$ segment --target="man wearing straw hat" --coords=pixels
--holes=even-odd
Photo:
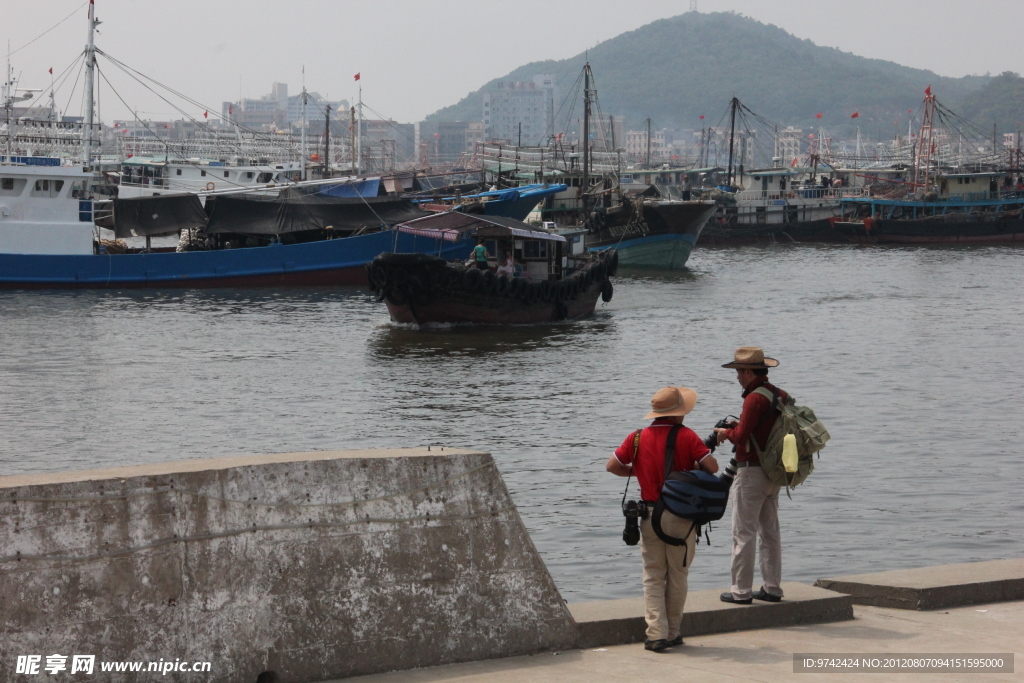
[[[718,464],[700,438],[689,428],[682,426],[684,416],[692,410],[697,400],[697,393],[690,388],[669,386],[659,390],[651,399],[651,411],[644,418],[654,420],[648,427],[629,435],[607,462],[606,470],[619,476],[635,475],[640,487],[642,501],[651,509],[659,497],[665,476],[666,446],[669,435],[675,425],[681,425],[676,434],[673,470],[692,470],[700,468],[710,473],[718,472]],[[685,538],[685,545],[677,546],[666,544],[654,532],[649,515],[645,515],[640,525],[643,566],[643,585],[646,608],[646,649],[657,652],[683,643],[680,632],[683,609],[687,594],[688,569],[693,559],[696,543],[695,529],[692,522],[676,516],[666,509],[661,520],[663,533],[675,538]]]
[[[731,592],[721,594],[721,601],[738,604],[751,604],[753,599],[779,603],[783,596],[781,585],[781,540],[778,516],[778,495],[781,487],[771,483],[761,467],[757,452],[751,442],[763,451],[773,426],[781,413],[772,407],[771,401],[755,391],[762,386],[778,396],[781,403],[789,395],[768,382],[768,369],[780,365],[777,360],[766,357],[760,347],[741,347],[734,353],[734,362],[723,364],[723,368],[736,369],[738,382],[743,388],[743,406],[739,422],[727,429],[717,429],[719,443],[729,440],[734,444],[738,471],[732,489],[732,527],[734,544],[731,569],[732,581]],[[761,575],[764,583],[760,590],[752,592],[756,537],[758,542]]]

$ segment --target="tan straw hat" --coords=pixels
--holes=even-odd
[[[739,347],[734,354],[734,361],[721,366],[724,368],[747,369],[763,369],[775,367],[779,366],[779,361],[765,356],[762,349],[758,347]]]
[[[651,399],[651,412],[646,415],[644,419],[653,419],[661,417],[678,416],[683,416],[691,412],[697,402],[698,394],[690,388],[668,386],[657,391]]]

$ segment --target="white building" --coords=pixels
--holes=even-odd
[[[558,132],[554,130],[554,113],[558,92],[553,75],[535,75],[531,81],[502,81],[483,95],[483,118],[485,138],[489,140],[504,140],[511,144],[519,144],[521,124],[521,141],[523,145],[543,144],[549,136]]]
[[[283,129],[302,121],[302,94],[288,96],[288,84],[272,83],[271,93],[258,98],[245,98],[235,102],[222,102],[222,115],[224,121],[251,129]],[[330,101],[316,92],[307,92],[308,100],[306,106],[306,116],[308,125],[313,126],[312,121],[323,121],[326,106],[331,105],[331,119],[347,118],[349,114],[349,104],[348,100]]]

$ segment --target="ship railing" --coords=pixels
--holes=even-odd
[[[740,201],[764,200],[769,201],[783,201],[797,199],[842,199],[869,196],[867,187],[845,188],[796,188],[784,190],[748,190],[737,192],[734,197]]]

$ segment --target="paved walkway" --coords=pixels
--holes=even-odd
[[[650,653],[638,644],[474,662],[363,677],[358,680],[368,683],[419,683],[431,681],[497,682],[520,681],[563,683],[571,681],[638,683],[642,681],[662,681],[708,683],[715,681],[826,681],[845,680],[914,681],[918,683],[935,680],[943,682],[1024,680],[1024,600],[926,612],[856,605],[854,621],[739,632],[688,638],[684,646],[662,653]],[[894,673],[862,674],[849,678],[837,673],[794,673],[793,653],[843,654],[858,653],[975,654],[1016,652],[1015,673]]]

